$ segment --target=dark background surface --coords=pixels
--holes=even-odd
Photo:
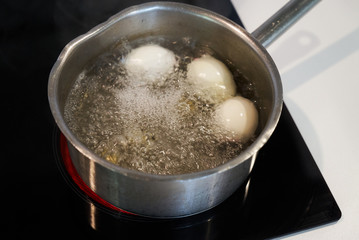
[[[40,0],[36,1],[16,0],[4,0],[0,8],[0,44],[1,102],[3,135],[2,148],[4,152],[1,167],[1,198],[2,216],[5,221],[2,225],[6,233],[15,238],[36,237],[41,239],[46,238],[85,237],[89,239],[104,238],[103,234],[91,230],[87,224],[91,201],[79,197],[66,183],[57,163],[61,158],[57,151],[59,134],[50,112],[47,96],[47,81],[53,64],[65,45],[74,38],[90,29],[124,8],[144,1],[124,1],[106,0],[98,1]],[[100,209],[97,213],[99,225],[111,226],[121,230],[113,232],[107,230],[107,236],[138,236],[186,239],[259,239],[281,235],[335,221],[342,215],[336,203],[288,112],[285,108],[276,131],[259,155],[253,171],[247,199],[243,206],[241,198],[243,189],[239,189],[233,197],[212,211],[196,217],[180,221],[180,228],[176,221],[156,221],[140,223],[136,220],[115,218]],[[239,22],[230,1],[193,1],[183,1],[184,2],[210,9]]]

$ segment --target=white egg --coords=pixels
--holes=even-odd
[[[161,78],[172,72],[176,63],[175,54],[171,51],[158,45],[153,44],[149,44],[133,49],[127,56],[125,60],[125,66],[127,70],[130,75],[134,75],[142,77],[148,81],[152,82],[161,80]]]
[[[244,98],[240,96],[236,96],[225,101],[215,110],[215,120],[220,129],[218,130],[221,132],[223,131],[229,139],[240,140],[245,141],[249,139],[254,133],[257,127],[258,123],[258,113],[255,107],[253,102],[248,99]]]
[[[203,55],[202,57],[195,59],[188,65],[187,72],[187,78],[197,89],[205,94],[221,100],[226,99],[235,95],[236,91],[236,86],[231,73],[224,63],[208,55]]]

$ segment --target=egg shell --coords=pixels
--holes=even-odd
[[[187,75],[188,81],[192,84],[200,91],[204,94],[210,95],[212,97],[223,100],[233,96],[236,94],[236,85],[233,78],[232,74],[229,70],[225,64],[211,56],[207,55],[203,55],[202,57],[194,59],[187,67]]]
[[[176,63],[175,54],[171,51],[165,48],[155,44],[149,44],[134,49],[129,53],[125,59],[125,66],[129,74],[138,76],[142,76],[149,81],[154,81],[159,80],[172,72]]]
[[[224,132],[229,139],[246,141],[254,134],[258,124],[258,113],[256,108],[253,102],[245,98],[240,96],[236,96],[225,101],[219,105],[215,112],[215,118],[216,122],[219,127],[219,131]]]

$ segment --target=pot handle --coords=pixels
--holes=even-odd
[[[253,37],[257,39],[264,47],[267,47],[282,34],[287,30],[298,20],[303,16],[313,7],[321,0],[291,0],[285,5],[280,9],[271,17],[251,33]]]

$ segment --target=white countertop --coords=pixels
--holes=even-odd
[[[313,9],[271,45],[268,48],[281,73],[284,91],[284,100],[342,212],[342,217],[338,222],[284,237],[286,239],[314,239],[318,240],[339,239],[359,239],[359,94],[359,0],[322,0]],[[250,33],[288,1],[282,0],[231,0],[245,26]]]

